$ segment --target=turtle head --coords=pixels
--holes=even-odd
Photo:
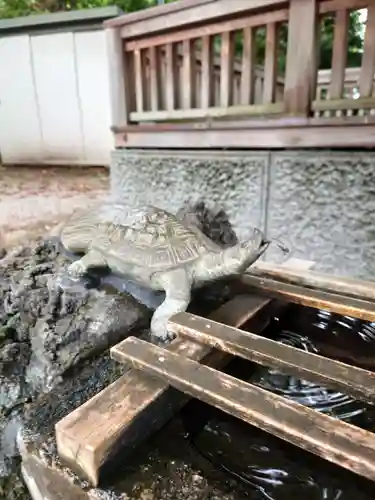
[[[261,230],[254,228],[250,237],[246,240],[228,249],[223,252],[223,265],[227,274],[240,274],[246,271],[255,261],[259,259],[268,248],[270,244],[274,241],[284,253],[288,253],[289,249],[279,241],[274,239],[268,239]]]
[[[223,264],[228,274],[239,274],[244,272],[249,267],[266,251],[272,241],[266,238],[262,231],[256,228],[254,228],[250,237],[246,240],[225,250],[223,253]]]

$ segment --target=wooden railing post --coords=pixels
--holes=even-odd
[[[317,34],[318,12],[318,0],[290,0],[289,23],[284,98],[285,112],[295,115],[301,115],[308,116],[311,109],[311,103],[314,98],[316,90],[317,70]]]
[[[130,64],[130,61],[126,61],[126,54],[124,50],[124,45],[120,33],[120,28],[106,28],[107,48],[107,53],[109,73],[110,102],[112,126],[116,127],[127,124],[129,120],[129,115],[131,110],[131,100],[134,95],[134,85],[131,83],[134,76],[134,72]]]

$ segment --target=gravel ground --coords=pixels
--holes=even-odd
[[[9,247],[22,241],[36,238],[42,235],[76,208],[83,207],[94,201],[105,197],[109,186],[109,173],[105,168],[53,167],[18,167],[14,166],[6,167],[0,167],[0,247]]]

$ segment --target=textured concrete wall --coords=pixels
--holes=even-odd
[[[280,238],[289,245],[293,257],[315,259],[319,269],[339,274],[375,278],[375,154],[369,153],[310,151],[279,152],[275,153],[261,152],[174,152],[117,150],[112,153],[111,174],[112,193],[132,203],[151,203],[176,211],[184,201],[202,199],[218,203],[226,209],[240,236],[245,237],[247,228],[256,225],[266,230],[269,236]],[[281,260],[285,257],[275,248],[267,252],[267,260]]]

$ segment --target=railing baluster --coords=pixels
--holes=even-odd
[[[140,50],[135,50],[134,53],[135,80],[136,86],[136,108],[138,112],[146,110],[146,101],[147,97],[146,82],[146,67],[144,50],[142,49]]]
[[[184,40],[183,45],[183,59],[182,80],[183,84],[182,91],[182,107],[185,109],[190,109],[195,106],[196,88],[196,62],[195,45],[193,40],[189,39],[190,40]]]
[[[167,43],[166,46],[166,104],[167,110],[172,110],[176,108],[177,102],[177,67],[176,46],[172,43]]]
[[[252,104],[254,101],[254,91],[255,83],[254,79],[255,59],[255,36],[254,30],[250,27],[243,29],[243,48],[242,61],[241,84],[241,104]]]
[[[349,19],[349,12],[347,9],[343,9],[336,12],[334,34],[332,61],[331,79],[329,93],[331,99],[339,99],[343,97],[346,64],[347,62],[348,35]]]
[[[227,107],[231,105],[233,100],[233,65],[234,53],[233,32],[226,32],[222,34],[221,43],[221,62],[220,95],[220,105],[223,107]]]
[[[270,23],[267,25],[266,36],[266,53],[265,57],[264,80],[263,103],[266,104],[270,104],[274,102],[275,95],[275,91],[277,68],[277,27],[276,23]]]
[[[366,30],[364,44],[364,50],[359,85],[360,97],[371,97],[373,93],[373,86],[375,67],[375,4],[368,5],[368,13]]]
[[[151,110],[155,111],[160,109],[161,99],[161,67],[160,52],[159,47],[155,46],[149,48],[150,68],[150,104]]]
[[[201,108],[206,109],[214,105],[214,80],[212,63],[213,51],[213,41],[212,36],[209,35],[202,37],[201,81]]]

